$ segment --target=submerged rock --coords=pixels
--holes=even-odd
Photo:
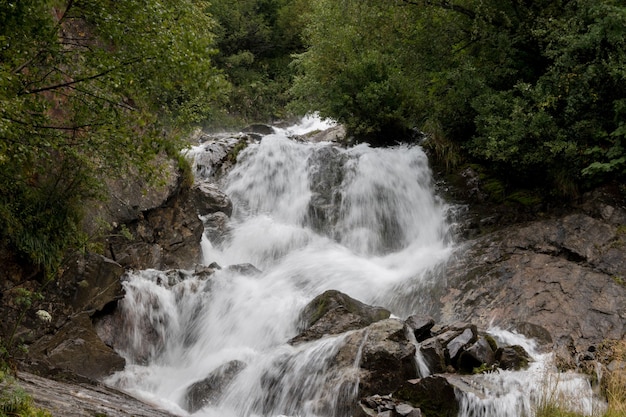
[[[228,386],[245,367],[245,363],[235,360],[222,364],[216,369],[206,378],[200,381],[193,383],[185,392],[183,408],[189,412],[194,413],[204,407],[215,404]]]

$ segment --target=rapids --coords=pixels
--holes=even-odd
[[[246,365],[211,404],[192,414],[199,416],[344,416],[339,406],[340,396],[354,398],[358,384],[357,374],[328,375],[328,362],[340,344],[343,336],[335,336],[293,347],[285,343],[297,334],[298,314],[311,299],[328,289],[339,290],[367,304],[384,306],[399,318],[430,309],[429,289],[442,283],[439,269],[454,250],[448,219],[450,207],[435,194],[426,155],[419,146],[400,145],[389,148],[372,148],[364,144],[345,149],[330,143],[313,143],[291,140],[289,136],[326,128],[330,124],[311,117],[288,129],[279,129],[239,153],[237,164],[220,185],[234,202],[230,237],[218,247],[203,238],[204,265],[216,262],[222,266],[250,263],[262,271],[259,275],[245,274],[226,268],[216,271],[209,279],[200,279],[184,271],[140,271],[129,274],[124,284],[127,295],[120,305],[127,322],[122,330],[129,346],[120,353],[128,359],[126,369],[112,376],[107,382],[180,415],[189,415],[184,409],[187,389],[222,366],[240,362]],[[530,416],[525,398],[518,388],[514,402],[468,398],[463,399],[463,417]],[[153,330],[148,335],[138,329],[147,322]],[[505,388],[508,376],[491,384]],[[510,394],[498,392],[498,399]]]

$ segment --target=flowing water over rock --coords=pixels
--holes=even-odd
[[[119,330],[126,345],[118,347],[129,365],[107,381],[151,402],[156,400],[175,413],[203,416],[347,416],[357,399],[361,349],[368,337],[366,329],[354,358],[354,367],[332,367],[351,332],[291,346],[288,342],[298,334],[300,312],[312,299],[327,290],[338,290],[367,304],[382,306],[399,318],[426,311],[430,308],[429,289],[440,284],[439,268],[453,250],[446,218],[449,207],[434,195],[427,158],[419,146],[400,145],[392,148],[372,148],[364,144],[345,149],[330,143],[309,143],[291,140],[289,136],[325,127],[312,119],[290,130],[278,129],[239,153],[237,163],[220,185],[235,204],[227,235],[217,243],[204,240],[204,264],[234,265],[251,264],[260,269],[224,268],[205,275],[182,271],[141,271],[129,275],[125,283],[126,297],[120,306],[124,320]],[[502,416],[503,407],[513,407],[512,415],[526,415],[518,407],[466,396],[462,404],[463,416]]]

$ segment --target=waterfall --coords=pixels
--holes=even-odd
[[[127,360],[126,369],[110,377],[107,382],[180,415],[209,416],[302,416],[347,417],[347,405],[354,403],[359,381],[357,357],[353,369],[338,371],[330,363],[350,333],[293,346],[286,343],[298,333],[299,312],[316,296],[329,289],[341,291],[365,303],[383,306],[400,318],[428,310],[428,289],[437,284],[438,270],[453,250],[446,218],[447,205],[435,195],[426,155],[419,146],[400,145],[388,148],[373,148],[364,144],[345,149],[329,142],[315,143],[293,140],[289,137],[329,126],[311,117],[299,125],[286,129],[276,129],[239,153],[237,163],[220,185],[235,203],[228,238],[216,246],[205,237],[202,242],[205,266],[215,262],[222,266],[250,263],[262,272],[250,274],[235,268],[223,268],[208,276],[187,271],[138,271],[128,274],[124,283],[126,295],[120,306],[125,325],[120,330],[126,343],[119,351]],[[469,397],[462,399],[464,417],[499,417],[507,404]],[[210,393],[199,406],[193,400],[196,386]],[[428,374],[422,362],[420,374]]]

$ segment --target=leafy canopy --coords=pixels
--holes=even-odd
[[[391,144],[399,137],[389,133],[391,127],[418,128],[430,134],[436,149],[454,149],[482,162],[517,184],[550,185],[563,194],[577,194],[580,185],[589,186],[613,178],[624,178],[626,171],[626,152],[624,146],[626,99],[626,6],[618,0],[544,0],[531,2],[519,0],[396,0],[385,2],[370,0],[313,0],[305,33],[309,48],[297,57],[298,76],[292,89],[295,99],[294,107],[302,111],[315,111],[344,123],[353,134],[363,137],[376,136]]]
[[[180,136],[190,124],[209,119],[226,85],[210,60],[214,52],[213,21],[207,12],[208,3],[197,0],[125,0],[107,1],[85,0],[25,0],[0,3],[0,231],[2,242],[50,273],[57,267],[65,251],[80,244],[79,221],[84,200],[99,195],[103,176],[113,174],[122,175],[129,166],[137,166],[144,174],[157,173],[153,160],[160,153],[176,153],[180,146]]]

